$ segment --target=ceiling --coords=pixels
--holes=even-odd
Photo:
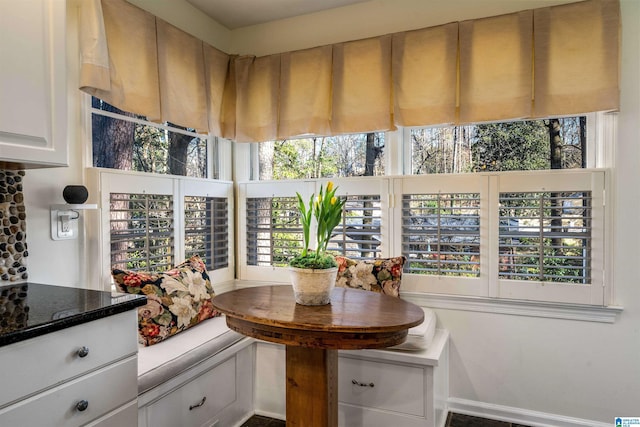
[[[192,5],[219,23],[230,29],[234,29],[276,20],[292,17],[363,2],[368,0],[187,0]]]

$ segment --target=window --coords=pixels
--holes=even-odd
[[[591,191],[584,192],[545,192],[501,193],[499,197],[500,211],[499,248],[499,277],[505,279],[547,281],[554,282],[587,284],[591,282],[590,274],[591,258]]]
[[[328,137],[315,137],[287,140],[264,142],[257,145],[259,164],[259,180],[265,180],[329,178],[364,176],[380,176],[385,174],[384,163],[385,133],[368,133],[366,134],[353,134]]]
[[[219,161],[219,153],[227,151],[230,146],[228,142],[168,123],[158,124],[149,121],[144,117],[122,111],[94,97],[91,101],[91,115],[94,168],[89,171],[89,183],[101,196],[102,216],[100,222],[89,228],[100,233],[100,240],[106,246],[100,249],[100,271],[95,273],[105,283],[110,283],[110,273],[112,268],[148,271],[163,271],[193,255],[199,255],[204,261],[212,280],[227,281],[234,279],[234,259],[229,254],[234,252],[234,208],[232,183],[210,179],[228,175],[225,163]]]
[[[93,96],[91,110],[92,118],[93,166],[125,170],[204,178],[219,178],[218,143],[217,138],[196,133],[192,130],[168,123],[159,124],[148,121],[144,116],[140,116],[120,110]]]
[[[407,265],[404,270],[408,273],[453,276],[478,277],[480,272],[480,198],[478,193],[451,193],[447,194],[402,194],[402,252],[407,258]]]
[[[111,264],[113,268],[134,270],[159,271],[166,270],[175,264],[173,249],[174,243],[173,197],[168,195],[116,193],[110,193],[109,213],[110,223]]]
[[[327,249],[353,259],[365,259],[379,257],[382,251],[381,245],[382,241],[381,228],[381,197],[379,193],[374,195],[352,195],[344,196],[345,202],[341,221],[334,230],[334,236],[330,239]]]
[[[234,247],[233,232],[234,228],[233,211],[233,185],[229,182],[195,179],[184,177],[166,176],[98,168],[88,169],[88,182],[101,196],[101,206],[108,208],[101,209],[99,225],[88,224],[87,230],[100,230],[100,235],[93,237],[107,243],[98,256],[101,260],[100,272],[103,283],[110,283],[110,271],[114,268],[148,271],[163,271],[193,255],[199,255],[204,261],[212,281],[220,283],[234,279],[234,258],[229,256]]]
[[[229,236],[228,199],[223,197],[191,196],[184,196],[184,211],[185,223],[184,227],[185,241],[185,258],[195,255],[199,255],[211,270],[229,267]]]
[[[297,251],[302,250],[303,234],[302,227],[297,210],[297,197],[267,197],[247,198],[246,204],[247,220],[247,264],[254,266],[286,266],[289,259],[293,257]]]
[[[411,152],[408,162],[411,166],[411,174],[460,173],[499,171],[562,169],[584,168],[587,157],[587,116],[565,118],[460,126],[407,129]]]
[[[340,187],[338,194],[347,199],[342,224],[336,228],[330,247],[334,252],[361,259],[402,255],[407,258],[403,280],[403,290],[443,294],[598,305],[606,304],[606,274],[604,250],[606,228],[604,194],[607,170],[595,169],[607,155],[607,147],[595,139],[596,124],[603,122],[599,114],[582,117],[421,129],[405,129],[385,135],[385,152],[404,152],[404,165],[410,175],[392,176],[332,178]],[[265,274],[260,268],[269,268],[274,281],[289,280],[278,272],[301,245],[302,236],[295,203],[295,192],[308,196],[319,188],[323,180],[313,178],[304,180],[254,181],[242,183],[239,198],[246,211],[247,229],[255,232],[244,235],[247,258],[241,250],[240,264],[252,263],[239,271],[240,278],[250,280]],[[286,151],[291,158],[288,164],[297,164],[296,150],[290,146]],[[272,177],[279,176],[281,166],[272,162]]]
[[[300,193],[305,201],[318,192],[321,185],[325,185],[327,181],[283,181],[278,183],[253,181],[239,184],[240,204],[243,208],[238,217],[243,219],[239,225],[240,241],[244,242],[240,249],[241,278],[248,280],[263,279],[267,273],[272,280],[287,280],[286,271],[277,271],[276,267],[286,267],[290,259],[301,250],[303,243],[303,231],[298,212],[296,192]],[[372,258],[378,256],[386,256],[389,252],[389,236],[383,236],[382,225],[386,220],[384,216],[388,211],[388,203],[382,196],[382,189],[387,189],[388,181],[375,178],[363,178],[352,180],[333,180],[338,187],[337,196],[346,199],[341,222],[334,230],[334,234],[328,245],[328,250],[357,259]],[[315,236],[311,235],[312,249],[314,246]],[[311,227],[311,232],[315,232],[315,227]]]

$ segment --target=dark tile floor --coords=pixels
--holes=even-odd
[[[449,413],[448,418],[446,423],[446,427],[528,427],[523,425],[500,421],[453,413]],[[281,420],[255,415],[242,425],[242,427],[285,427],[286,423]]]
[[[241,427],[285,427],[286,425],[285,421],[280,420],[266,417],[258,415],[253,415],[248,421],[244,423]]]

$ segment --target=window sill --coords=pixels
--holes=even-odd
[[[432,308],[492,313],[571,320],[605,323],[615,323],[617,316],[623,311],[623,307],[617,306],[605,306],[607,307],[534,301],[504,300],[480,297],[471,297],[428,293],[408,292],[401,292],[402,298],[418,305]]]

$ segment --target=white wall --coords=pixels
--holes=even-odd
[[[578,1],[573,0],[372,0],[340,8],[238,29],[232,31],[231,50],[227,53],[263,55],[306,48],[359,39],[397,32],[422,28],[468,19],[499,15],[516,11]]]
[[[203,14],[190,3],[185,0],[126,0],[136,6],[146,10],[188,33],[225,52],[230,53],[231,32],[225,27]]]
[[[450,397],[474,403],[478,409],[487,404],[596,421],[611,424],[614,416],[640,416],[640,287],[638,283],[638,269],[640,265],[639,234],[636,217],[640,211],[640,83],[640,2],[636,0],[621,0],[623,21],[622,98],[616,153],[613,218],[615,246],[615,303],[625,308],[615,324],[608,324],[449,310],[437,310],[440,325],[451,332]],[[227,42],[231,53],[253,53],[258,55],[325,44],[481,16],[558,3],[550,0],[447,0],[437,4],[441,11],[430,9],[434,3],[421,0],[373,0],[334,12],[328,12],[232,31],[230,40],[224,41],[224,31],[214,25],[206,36],[209,42],[224,50]],[[84,281],[84,266],[93,260],[84,258],[84,239],[69,241],[52,241],[49,236],[49,204],[62,202],[61,193],[64,185],[81,182],[83,175],[83,145],[89,143],[82,131],[82,115],[76,81],[77,57],[76,42],[73,36],[75,10],[70,7],[69,74],[70,168],[27,171],[24,188],[27,211],[28,266],[31,281],[82,287],[96,286]],[[187,3],[183,0],[156,0],[166,7],[157,12],[171,15],[167,1],[180,8]],[[188,26],[191,21],[185,18],[182,24],[171,22],[179,26]],[[364,13],[361,8],[372,5],[372,11]],[[198,27],[200,31],[208,32],[205,25]],[[152,0],[134,0],[139,4]]]

